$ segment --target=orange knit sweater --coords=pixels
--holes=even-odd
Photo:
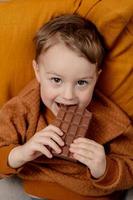
[[[26,164],[18,169],[14,169],[8,166],[7,161],[8,156],[11,149],[26,142],[30,138],[38,131],[42,129],[54,120],[54,116],[41,102],[39,90],[39,84],[34,80],[16,97],[12,99],[6,104],[3,107],[0,112],[0,173],[3,175],[7,175],[16,174],[24,180],[24,187],[27,193],[38,196],[56,200],[65,200],[69,198],[69,200],[90,200],[94,199],[100,200],[115,199],[116,191],[122,190],[133,186],[133,127],[127,116],[115,105],[111,101],[98,91],[95,92],[94,97],[88,109],[93,113],[93,117],[87,137],[103,145],[104,145],[107,157],[107,168],[104,176],[97,180],[92,178],[87,167],[80,163],[75,163],[57,158],[48,159],[44,155],[35,160]]]

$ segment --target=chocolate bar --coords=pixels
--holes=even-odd
[[[59,154],[57,154],[53,149],[52,151],[53,155],[59,157],[63,158],[68,160],[75,161],[75,160],[72,155],[72,154],[69,150],[70,145],[73,141],[75,139],[79,137],[85,137],[92,117],[92,113],[90,112],[86,109],[82,109],[76,106],[68,106],[62,105],[53,124],[54,125],[60,128],[64,133],[64,134],[62,137],[63,140],[65,144],[62,148],[62,152]]]

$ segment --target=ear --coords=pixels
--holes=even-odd
[[[40,78],[39,67],[36,61],[34,60],[33,59],[32,64],[34,70],[35,76],[38,82],[40,83]]]

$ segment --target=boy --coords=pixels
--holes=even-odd
[[[73,199],[80,200],[90,200],[94,199],[99,200],[120,199],[121,192],[114,192],[131,187],[133,184],[133,170],[132,153],[133,151],[131,134],[132,126],[129,120],[124,113],[105,97],[100,92],[96,92],[91,103],[91,101],[95,85],[97,81],[104,54],[104,48],[101,39],[101,37],[96,28],[91,22],[77,15],[68,14],[57,17],[51,20],[40,29],[35,38],[36,44],[36,57],[33,61],[33,66],[37,82],[34,81],[28,86],[16,97],[11,100],[1,109],[0,118],[0,153],[2,162],[0,164],[0,173],[6,175],[16,174],[24,180],[24,187],[26,192],[31,196],[59,200]],[[77,105],[83,108],[89,108],[93,114],[93,118],[88,138],[79,138],[73,141],[70,147],[70,151],[75,159],[80,162],[75,163],[57,158],[53,157],[49,149],[51,148],[57,153],[61,153],[61,147],[65,144],[62,139],[63,133],[60,129],[52,125],[52,122],[55,118],[60,108],[60,104],[71,105]]]

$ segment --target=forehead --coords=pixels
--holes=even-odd
[[[89,74],[93,75],[95,73],[96,69],[96,65],[91,63],[84,57],[80,55],[76,52],[72,50],[64,44],[60,43],[58,43],[51,47],[45,52],[42,53],[39,58],[39,65],[41,65],[45,71],[50,72],[54,72],[64,74],[64,73],[70,75],[70,74],[75,75],[75,76],[80,74],[82,76],[86,76],[84,75]]]

